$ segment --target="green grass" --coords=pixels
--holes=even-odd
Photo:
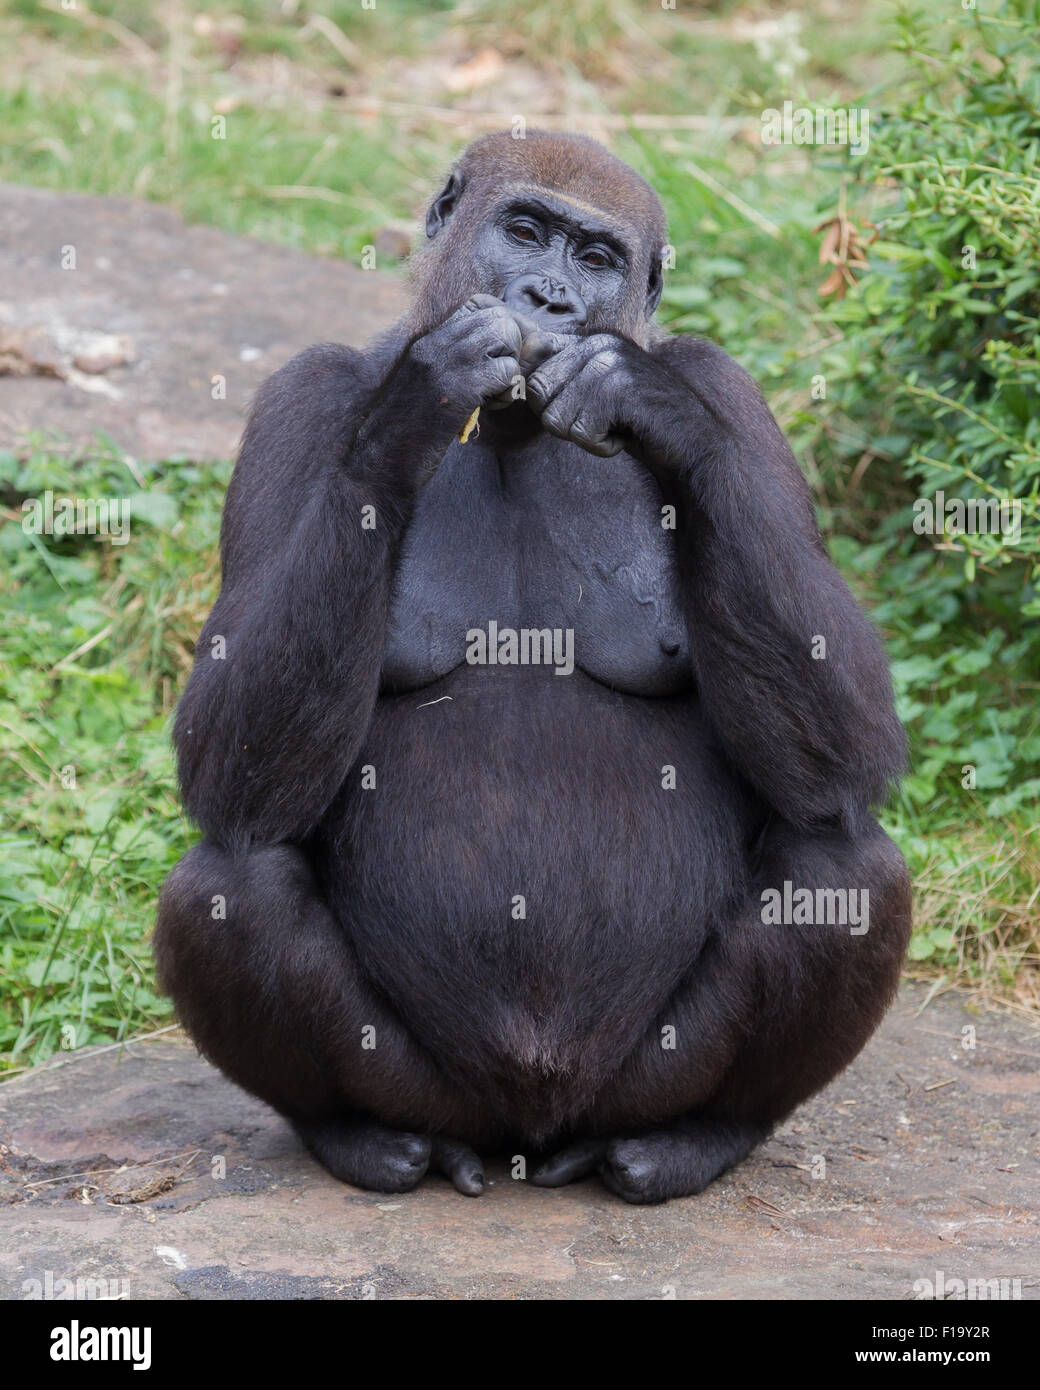
[[[120,547],[101,537],[54,537],[25,534],[20,507],[8,507],[0,534],[0,610],[7,615],[0,638],[0,796],[4,811],[0,840],[0,1056],[11,1067],[42,1058],[57,1048],[124,1037],[169,1015],[168,1005],[155,995],[148,941],[158,885],[192,838],[177,803],[167,723],[203,613],[216,594],[216,546],[226,465],[201,468],[186,460],[164,468],[124,463],[118,451],[103,451],[72,469],[54,449],[29,448],[24,458],[0,453],[0,483],[8,497],[42,495],[129,499],[133,512],[130,543]]]

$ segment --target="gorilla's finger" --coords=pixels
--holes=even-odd
[[[586,354],[582,339],[567,344],[541,364],[528,378],[526,388],[528,397],[532,399],[537,410],[543,411],[583,368]]]
[[[571,429],[570,438],[588,452],[599,457],[607,458],[617,455],[624,447],[624,441],[618,436],[609,432],[602,435],[592,434],[577,424]]]
[[[503,301],[495,296],[482,293],[477,293],[470,296],[462,306],[459,312],[476,312],[487,308],[506,307]]]
[[[490,355],[494,365],[491,371],[495,380],[493,384],[501,389],[490,392],[489,400],[498,399],[500,395],[508,393],[514,380],[519,373],[519,365],[516,357],[508,353],[496,353]]]
[[[559,351],[560,336],[536,329],[523,338],[519,356],[520,371],[525,377]]]
[[[482,1195],[485,1184],[485,1176],[482,1161],[473,1149],[462,1142],[443,1136],[433,1138],[430,1168],[446,1176],[460,1194],[473,1197]]]
[[[491,295],[475,294],[468,299],[452,317],[460,322],[467,321],[466,337],[470,340],[479,340],[486,336],[490,345],[485,352],[488,357],[508,356],[517,358],[523,341],[524,333],[513,312],[500,300]]]
[[[523,336],[523,342],[519,358],[521,372],[526,377],[530,372],[574,340],[570,336],[557,334],[541,326],[520,311],[512,310]]]
[[[624,439],[613,430],[612,412],[609,407],[609,394],[605,394],[603,381],[613,364],[602,350],[596,350],[542,413],[541,418],[544,427],[551,433],[578,444],[589,453],[604,458],[616,456],[624,447]]]
[[[507,309],[495,310],[485,322],[475,321],[474,331],[482,334],[486,332],[493,341],[487,350],[488,357],[503,357],[518,358],[523,344],[523,335],[520,327]]]
[[[556,436],[565,439],[575,439],[580,430],[582,443],[597,436],[597,389],[595,381],[591,381],[583,370],[567,381],[541,413],[542,426]]]
[[[546,1187],[558,1187],[580,1179],[595,1171],[604,1157],[606,1150],[606,1142],[601,1140],[591,1140],[574,1144],[559,1151],[539,1167],[531,1177],[531,1182],[535,1185]]]

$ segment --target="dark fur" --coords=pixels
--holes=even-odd
[[[227,498],[222,539],[223,584],[174,726],[184,801],[207,838],[176,867],[164,888],[155,940],[161,978],[194,1040],[230,1077],[286,1114],[330,1171],[366,1186],[402,1191],[435,1167],[470,1194],[481,1189],[480,1164],[468,1145],[553,1152],[535,1179],[553,1185],[597,1168],[614,1192],[641,1203],[699,1190],[851,1061],[876,1026],[895,987],[910,924],[906,867],[869,812],[903,767],[904,745],[878,640],[825,555],[802,474],[754,384],[718,347],[662,335],[645,315],[665,222],[649,186],[591,142],[539,134],[523,143],[491,136],[470,147],[456,168],[450,218],[417,262],[416,308],[372,350],[312,347],[276,374],[257,397]],[[606,461],[540,429],[522,404],[464,448],[451,440],[469,411],[407,349],[474,291],[501,292],[467,277],[467,250],[502,189],[534,183],[604,208],[632,241],[622,308],[589,298],[589,333],[620,333],[626,420],[637,419],[631,451]],[[580,669],[565,679],[544,668],[468,667],[458,653],[463,631],[488,621],[574,628]],[[793,884],[870,891],[870,931],[762,924],[761,891]],[[661,502],[679,511],[673,546],[660,537]],[[213,636],[227,638],[227,659],[210,658]],[[661,790],[663,766],[676,767],[677,789]],[[827,638],[827,660],[811,658],[813,636]],[[358,518],[372,504],[380,525],[363,531]],[[376,768],[377,788],[362,791],[363,767]],[[527,900],[524,920],[510,914],[515,894]],[[666,1026],[676,1028],[676,1050],[660,1046]]]

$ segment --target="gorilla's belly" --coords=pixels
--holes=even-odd
[[[698,955],[705,933],[741,885],[691,873],[690,865],[741,865],[748,808],[707,736],[694,695],[650,701],[609,691],[579,672],[558,678],[550,668],[462,668],[431,688],[380,699],[371,732],[351,779],[319,833],[317,858],[328,895],[368,972],[422,1042],[475,1084],[530,1073],[545,1077],[610,1072],[644,1034]]]

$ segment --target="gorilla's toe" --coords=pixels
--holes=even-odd
[[[428,1137],[391,1129],[370,1121],[351,1118],[317,1124],[299,1123],[295,1126],[300,1137],[314,1156],[334,1177],[364,1189],[388,1193],[401,1193],[411,1190],[421,1181],[430,1163],[432,1144]]]

